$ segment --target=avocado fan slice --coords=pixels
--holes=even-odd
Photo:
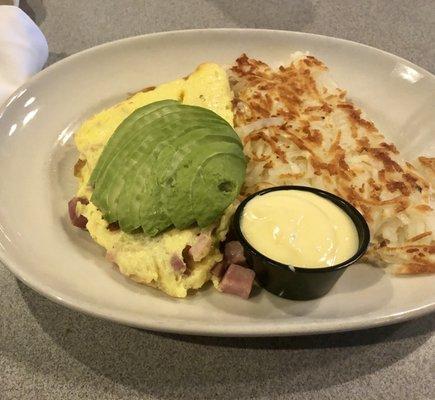
[[[238,155],[221,153],[219,156],[213,156],[205,160],[192,182],[191,191],[192,203],[195,219],[200,227],[205,227],[214,222],[220,216],[222,208],[226,208],[232,203],[239,193],[245,179],[245,172],[246,160]]]
[[[173,112],[171,105],[178,104],[176,101],[168,100],[154,103],[140,108],[135,111],[122,123],[115,131],[111,138],[115,139],[111,142],[110,140],[104,149],[98,161],[95,169],[100,169],[100,173],[94,178],[94,170],[91,176],[91,181],[94,185],[94,189],[91,201],[102,210],[104,216],[109,222],[113,222],[117,220],[116,210],[113,206],[113,202],[109,207],[109,201],[116,199],[120,192],[120,187],[124,179],[124,177],[137,162],[146,147],[146,142],[153,138],[143,134],[143,129],[148,125],[152,125],[157,120],[164,117],[168,114]],[[131,118],[134,122],[129,122]],[[112,146],[106,147],[112,143]]]
[[[191,225],[195,220],[195,211],[193,207],[192,188],[193,179],[207,159],[211,157],[222,157],[223,154],[233,154],[239,157],[242,162],[244,161],[243,156],[240,151],[238,144],[228,137],[215,135],[205,137],[201,140],[196,141],[194,145],[186,148],[187,152],[183,154],[178,151],[177,170],[171,173],[166,176],[162,176],[161,189],[162,187],[161,195],[163,202],[163,207],[165,211],[176,228],[183,229]],[[216,206],[222,211],[227,207],[219,204]],[[212,189],[208,181],[206,184],[206,191]],[[216,198],[212,200],[219,203],[221,199]],[[185,207],[179,207],[181,203]]]
[[[199,107],[184,105],[176,101],[170,100],[153,103],[136,110],[120,124],[104,149],[91,176],[90,182],[95,186],[91,200],[102,212],[105,219],[109,222],[118,221],[122,231],[131,232],[140,226],[147,235],[153,236],[172,226],[183,230],[196,222],[200,227],[207,226],[216,220],[237,196],[243,183],[245,175],[246,163],[241,142],[234,130],[225,120],[210,110]]]
[[[149,115],[144,110],[144,118],[137,118],[135,123],[130,128],[132,132],[127,141],[127,145],[120,147],[119,151],[108,165],[107,169],[111,174],[103,173],[97,182],[95,189],[95,203],[102,209],[108,210],[104,216],[110,222],[118,221],[118,200],[124,186],[128,183],[132,168],[136,169],[139,162],[148,154],[153,142],[160,140],[161,130],[160,128],[170,124],[175,115],[181,112],[175,108],[180,104],[175,102],[170,109],[166,107],[155,111]],[[152,134],[153,129],[156,134]]]
[[[101,172],[106,170],[107,164],[113,160],[114,154],[119,152],[121,146],[125,146],[129,143],[125,139],[126,134],[134,123],[139,119],[148,114],[154,113],[154,117],[158,117],[160,115],[154,112],[164,109],[163,110],[162,114],[169,111],[166,107],[171,104],[178,102],[174,100],[165,100],[156,102],[146,105],[146,110],[142,110],[142,112],[134,112],[127,118],[123,120],[109,139],[104,148],[105,158],[97,164],[92,172],[89,183],[94,184],[99,177]],[[129,139],[133,139],[131,134]],[[152,122],[151,117],[149,122]],[[122,133],[117,133],[122,130]]]
[[[189,128],[185,135],[178,136],[175,141],[165,146],[163,150],[159,152],[158,158],[154,170],[155,171],[154,180],[155,184],[150,186],[155,188],[153,198],[147,198],[142,198],[141,204],[140,215],[141,225],[144,231],[152,235],[173,223],[177,227],[187,226],[193,222],[176,223],[174,218],[169,216],[166,209],[163,206],[163,197],[175,197],[177,189],[171,188],[171,184],[175,185],[175,181],[179,178],[174,176],[177,171],[186,171],[186,167],[192,157],[191,149],[195,146],[195,151],[203,151],[203,147],[211,141],[210,136],[210,129],[205,129],[203,125],[199,124]],[[213,128],[214,136],[219,135],[219,140],[239,140],[227,135],[227,127],[221,123],[208,126]],[[181,218],[190,207],[179,207],[179,218]],[[183,181],[184,177],[181,177],[181,187],[185,188],[188,183]],[[190,204],[189,198],[185,197],[183,203]],[[164,226],[159,226],[156,222],[161,219]],[[184,161],[184,167],[181,165]]]
[[[193,110],[190,116],[191,121],[186,117],[186,113],[185,106],[182,107],[182,113],[178,110],[155,123],[152,129],[148,130],[147,134],[155,139],[151,141],[147,142],[147,151],[135,166],[135,171],[130,175],[125,178],[119,199],[117,210],[119,224],[122,229],[128,232],[133,230],[141,226],[140,222],[145,219],[139,215],[141,208],[147,207],[147,217],[150,217],[150,223],[155,227],[150,230],[155,230],[158,225],[158,231],[163,230],[172,224],[168,218],[157,206],[159,193],[160,191],[156,183],[156,176],[166,169],[165,165],[160,167],[157,163],[157,158],[174,143],[177,141],[186,141],[185,136],[192,128],[190,122],[194,121],[199,127],[213,123],[216,117],[211,118],[198,110]],[[181,129],[179,121],[181,115],[183,119],[183,124]],[[147,229],[143,226],[145,232],[151,234]]]
[[[172,148],[172,143],[175,141],[173,135],[175,131],[178,140],[184,140],[188,133],[192,133],[190,127],[184,127],[181,131],[170,126],[160,127],[162,138],[149,147],[149,153],[143,157],[134,172],[124,184],[124,189],[119,198],[118,208],[119,222],[122,229],[128,232],[133,230],[142,225],[144,231],[150,233],[141,222],[149,217],[153,219],[148,222],[153,226],[152,230],[159,226],[159,231],[171,226],[171,222],[167,215],[163,213],[159,204],[161,190],[157,182],[159,173],[164,170],[165,166],[160,167],[158,160],[160,156]],[[147,208],[146,217],[141,217],[140,211]]]

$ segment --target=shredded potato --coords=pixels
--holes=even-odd
[[[367,260],[379,265],[391,267],[395,273],[406,274],[435,272],[435,239],[434,213],[431,207],[431,188],[430,181],[435,175],[435,158],[421,157],[416,165],[422,174],[410,163],[402,159],[394,144],[388,142],[372,123],[346,97],[346,92],[338,88],[327,74],[327,66],[312,56],[297,53],[288,67],[280,67],[276,72],[263,62],[251,59],[243,54],[229,72],[230,82],[235,95],[233,106],[235,117],[235,126],[243,142],[245,153],[249,160],[246,180],[242,195],[246,195],[266,187],[287,184],[307,185],[330,191],[344,198],[360,210],[368,222],[371,232],[371,244],[366,256]]]

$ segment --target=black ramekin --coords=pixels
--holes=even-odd
[[[259,285],[271,293],[284,298],[296,300],[306,300],[318,298],[326,294],[332,287],[347,267],[356,262],[366,252],[370,239],[370,232],[366,221],[357,209],[341,198],[331,193],[315,188],[303,186],[278,186],[259,191],[245,198],[237,209],[233,218],[232,229],[236,238],[243,246],[247,263],[256,272],[256,280]],[[319,268],[308,268],[291,266],[272,260],[255,249],[245,238],[241,230],[240,223],[245,205],[253,198],[271,192],[284,190],[298,190],[312,192],[334,203],[349,215],[356,227],[360,244],[354,256],[343,262],[334,266]]]

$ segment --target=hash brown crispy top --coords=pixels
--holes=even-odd
[[[347,200],[362,212],[371,229],[371,244],[366,257],[368,261],[385,266],[393,267],[395,273],[402,274],[427,273],[435,272],[435,237],[429,175],[435,176],[435,158],[419,157],[420,166],[426,171],[423,177],[412,164],[402,159],[398,150],[354,104],[347,99],[345,91],[338,88],[328,75],[326,66],[313,56],[297,54],[289,66],[273,70],[263,62],[249,58],[244,54],[236,60],[229,74],[234,95],[233,106],[236,127],[244,143],[245,153],[249,160],[244,196],[265,187],[288,184],[309,185],[333,192]]]

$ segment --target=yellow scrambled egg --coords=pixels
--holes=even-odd
[[[210,270],[216,262],[221,260],[222,256],[218,248],[219,242],[225,238],[233,206],[229,208],[219,223],[204,230],[195,227],[183,230],[173,229],[152,239],[141,233],[128,234],[119,230],[111,231],[99,210],[91,203],[85,205],[78,203],[76,211],[88,219],[87,228],[93,239],[107,250],[107,258],[117,264],[121,272],[135,281],[155,287],[174,297],[185,297],[190,289],[197,289],[210,279]],[[153,102],[166,99],[179,100],[185,104],[201,106],[212,110],[232,124],[233,118],[231,103],[232,97],[226,73],[220,66],[210,63],[200,65],[187,79],[179,79],[159,86],[151,90],[140,92],[120,103],[95,115],[83,123],[75,135],[75,143],[80,155],[76,170],[79,181],[78,197],[91,198],[92,189],[88,184],[89,177],[106,143],[119,124],[136,109]],[[170,261],[174,255],[182,259],[182,253],[186,246],[194,244],[200,232],[212,235],[212,245],[208,254],[201,260],[193,263],[188,272],[183,274],[174,270]]]

